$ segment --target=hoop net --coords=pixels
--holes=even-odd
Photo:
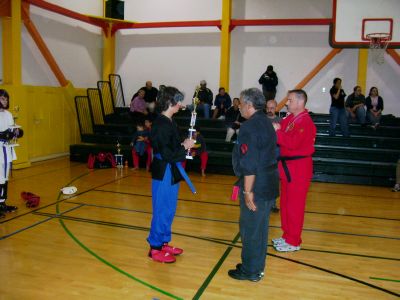
[[[375,62],[379,64],[383,64],[384,62],[384,54],[388,46],[389,42],[391,39],[391,35],[388,33],[371,33],[366,35],[366,37],[370,42],[370,46],[369,44],[370,51],[372,58]]]

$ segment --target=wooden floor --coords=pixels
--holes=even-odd
[[[82,164],[69,162],[67,157],[36,164],[27,169],[13,171],[9,187],[9,203],[19,206],[19,211],[0,221],[0,299],[236,299],[394,299],[400,297],[400,193],[392,193],[389,188],[313,183],[309,192],[304,225],[302,250],[294,253],[280,254],[268,246],[267,266],[264,279],[258,283],[235,281],[228,277],[227,271],[240,261],[241,242],[238,238],[238,204],[229,200],[231,186],[235,179],[229,176],[212,175],[202,178],[197,174],[190,174],[199,193],[193,196],[185,184],[181,185],[177,212],[173,227],[173,243],[186,251],[173,265],[155,263],[147,258],[148,247],[146,240],[151,219],[151,187],[150,174],[144,171],[110,169],[90,171]],[[19,195],[24,190],[41,196],[40,208],[27,209]],[[271,214],[269,238],[281,235],[279,214]],[[74,185],[79,191],[73,196],[60,195],[60,187]]]

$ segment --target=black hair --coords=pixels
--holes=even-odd
[[[373,89],[376,89],[377,93],[377,96],[379,96],[379,91],[377,87],[374,86],[370,88],[369,95],[370,96]]]
[[[9,107],[9,95],[7,91],[3,89],[0,89],[0,97],[4,97],[7,98],[8,102],[6,107],[4,107],[0,102],[0,109],[8,109]]]
[[[182,102],[184,97],[183,95],[177,88],[169,86],[160,86],[160,88],[157,97],[156,110],[160,113],[167,110],[169,106],[173,106],[177,104],[178,102]]]
[[[333,81],[334,86],[337,82],[338,81],[340,80],[341,81],[343,80],[340,78],[335,78]]]

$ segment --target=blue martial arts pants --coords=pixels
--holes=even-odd
[[[171,227],[175,215],[177,204],[177,200],[179,188],[179,183],[172,185],[172,180],[171,165],[168,164],[162,181],[152,179],[152,205],[153,213],[150,231],[149,235],[147,239],[151,247],[155,248],[160,247],[165,243],[171,242]]]

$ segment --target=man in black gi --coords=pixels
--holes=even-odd
[[[239,178],[238,183],[240,190],[240,217],[239,224],[242,244],[241,263],[237,264],[236,268],[228,272],[230,277],[239,280],[259,281],[264,275],[268,236],[269,216],[275,199],[279,194],[279,179],[277,169],[276,152],[276,134],[271,122],[264,113],[265,99],[262,92],[256,88],[250,88],[241,92],[240,99],[240,111],[242,116],[248,120],[241,126],[237,143],[233,149],[232,158],[234,173]]]

